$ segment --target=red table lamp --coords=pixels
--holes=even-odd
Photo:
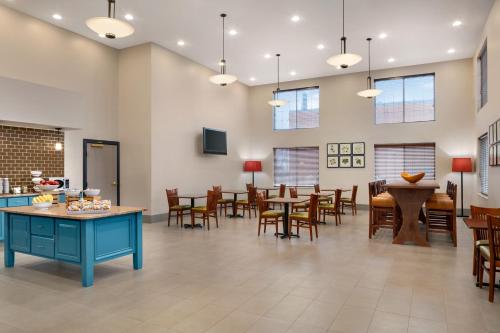
[[[472,172],[472,158],[468,157],[462,157],[458,158],[453,158],[452,161],[452,172],[460,172],[461,174],[461,217],[464,217],[463,202],[463,173],[466,172]]]
[[[261,172],[262,170],[262,165],[261,161],[257,161],[253,160],[254,161],[245,161],[244,163],[243,170],[246,172],[252,172],[252,184],[255,185],[254,182],[254,172]]]

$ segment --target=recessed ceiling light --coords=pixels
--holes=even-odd
[[[131,14],[127,14],[123,17],[128,21],[132,21],[134,18],[135,17]]]
[[[300,16],[296,15],[295,15],[291,17],[291,21],[294,22],[299,22],[301,20]]]
[[[292,76],[296,76],[297,73],[295,71],[291,71],[290,74]]]
[[[325,48],[324,44],[318,44],[317,47],[318,50],[323,50]]]
[[[56,20],[62,20],[62,16],[59,14],[56,13],[52,15],[52,18]]]
[[[462,25],[463,23],[463,22],[459,20],[455,20],[452,24],[453,27],[458,27]]]
[[[378,39],[383,39],[387,38],[387,34],[385,33],[380,33],[378,37],[380,38]]]
[[[254,77],[250,77],[249,80],[253,82],[254,81],[256,81],[256,78]]]
[[[392,58],[392,57],[387,60],[390,64],[391,63],[395,62],[395,58]]]
[[[179,40],[178,42],[177,40],[177,45],[180,46],[184,46],[185,45],[185,41],[183,40]]]
[[[229,35],[234,36],[238,34],[237,30],[233,29],[232,29],[228,31]]]
[[[456,52],[457,51],[453,48],[449,48],[451,49],[448,49],[447,53],[450,54],[452,54]]]
[[[264,55],[264,58],[268,59],[271,58],[271,55],[267,53],[267,54]]]

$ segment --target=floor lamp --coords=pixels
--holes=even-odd
[[[463,200],[463,173],[466,172],[472,172],[472,159],[468,157],[464,158],[453,158],[452,161],[452,172],[460,172],[461,174],[461,182],[460,186],[461,196],[461,213],[460,217],[465,217],[464,213]]]
[[[243,170],[246,172],[252,172],[252,185],[255,186],[254,179],[254,173],[257,172],[261,172],[262,170],[262,165],[261,161],[245,161],[244,164]]]

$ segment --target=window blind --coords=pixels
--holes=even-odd
[[[297,147],[293,148],[274,148],[274,185],[285,184],[288,186],[310,186],[319,183],[319,147]]]
[[[416,143],[412,144],[381,144],[375,145],[375,179],[391,181],[401,180],[400,173],[405,172],[412,174],[421,172],[425,172],[424,179],[435,180],[435,143]]]
[[[488,136],[489,135],[485,134],[479,138],[479,169],[480,191],[482,194],[487,195],[488,193],[488,173],[489,157]]]
[[[382,90],[384,93],[376,97],[375,106],[375,120],[376,124],[396,123],[404,123],[435,120],[435,78],[434,74],[417,75],[375,80],[375,87]]]
[[[487,103],[488,99],[488,95],[487,74],[487,44],[486,41],[481,51],[478,59],[480,72],[480,89],[479,93],[480,97],[480,107],[482,107]]]
[[[276,98],[288,101],[286,105],[279,107],[273,108],[274,120],[273,126],[274,130],[283,130],[298,129],[315,128],[319,128],[319,87],[313,87],[309,88],[304,88],[288,90],[281,90]],[[275,91],[273,95],[277,95]]]

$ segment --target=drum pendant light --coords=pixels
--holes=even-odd
[[[345,5],[344,0],[342,0],[342,26],[341,49],[341,54],[330,57],[327,61],[327,63],[338,68],[342,68],[344,69],[352,66],[360,62],[363,58],[359,55],[350,53],[347,53],[346,43],[347,39],[345,36],[345,13],[344,9]]]
[[[277,88],[275,93],[274,94],[273,99],[268,102],[268,104],[274,107],[279,107],[283,106],[287,104],[287,101],[285,100],[280,100],[279,97],[280,88],[279,83],[280,85],[279,76],[280,71],[279,66],[279,60],[280,54],[276,54],[277,60]]]
[[[371,46],[370,48],[372,38],[367,38],[368,44],[368,60],[369,68],[367,80],[367,89],[359,92],[356,94],[361,97],[370,98],[376,97],[382,93],[382,90],[372,88],[371,66]]]
[[[222,58],[219,63],[220,67],[220,74],[214,75],[209,78],[210,82],[221,86],[225,86],[234,82],[237,81],[237,77],[233,75],[226,74],[227,64],[225,58],[225,19],[227,15],[223,13],[219,15],[222,19]]]
[[[86,25],[93,31],[96,32],[99,36],[104,37],[111,39],[127,37],[134,33],[134,29],[129,23],[119,20],[115,18],[115,0],[108,0],[108,17],[97,17],[91,18],[86,21]]]

